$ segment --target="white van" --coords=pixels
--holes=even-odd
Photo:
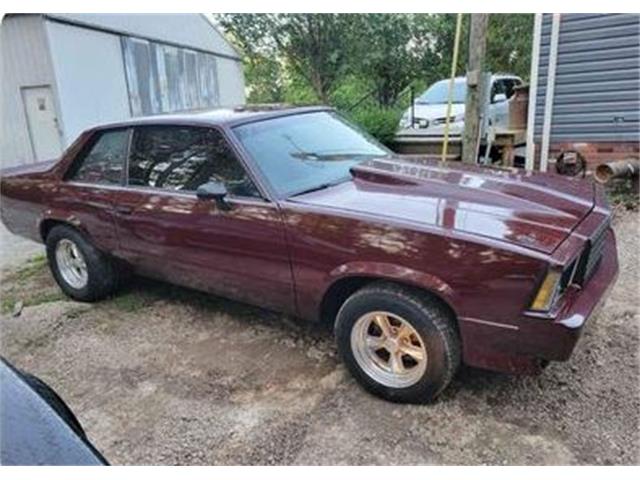
[[[443,131],[446,118],[449,84],[449,79],[438,81],[432,85],[423,93],[414,100],[413,121],[411,107],[406,110],[401,119],[399,126],[399,130],[410,129],[422,129],[429,133],[437,134]],[[523,83],[520,77],[507,74],[491,75],[491,92],[489,112],[489,123],[493,126],[506,126],[508,115],[509,103],[513,97],[515,87]],[[450,119],[450,133],[457,134],[462,132],[464,128],[465,105],[467,84],[466,77],[456,77],[454,81],[452,104]]]

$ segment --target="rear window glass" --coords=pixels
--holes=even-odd
[[[74,171],[69,178],[76,181],[101,184],[120,184],[123,177],[124,165],[127,152],[129,134],[128,130],[119,130],[101,133],[95,141],[92,146],[78,161]]]

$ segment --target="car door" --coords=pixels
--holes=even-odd
[[[114,201],[124,181],[125,163],[131,130],[124,128],[96,132],[73,161],[62,182],[58,183],[56,194],[51,196],[51,214],[65,219],[78,226],[89,235],[91,242],[98,248],[107,252],[113,252],[118,246],[113,208]]]
[[[491,100],[490,115],[491,123],[494,128],[506,128],[508,121],[508,113],[509,105],[507,93],[507,85],[505,79],[495,79],[492,85],[491,94]],[[497,95],[503,95],[506,97],[501,100],[497,99]]]
[[[198,127],[165,125],[137,127],[133,135],[128,162],[126,187],[119,196],[115,210],[121,254],[140,271],[167,281],[207,291],[261,306],[293,312],[294,304],[292,277],[284,228],[278,206],[262,196],[232,148],[218,129]],[[201,185],[212,180],[223,183],[228,191],[224,206],[197,197],[195,191]]]

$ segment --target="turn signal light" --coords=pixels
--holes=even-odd
[[[557,293],[559,284],[561,277],[561,272],[554,270],[549,270],[531,306],[531,309],[539,311],[546,311],[550,310]]]

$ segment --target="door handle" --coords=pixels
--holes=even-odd
[[[123,215],[129,215],[132,213],[133,209],[132,207],[119,205],[115,207],[116,214],[117,213]]]

